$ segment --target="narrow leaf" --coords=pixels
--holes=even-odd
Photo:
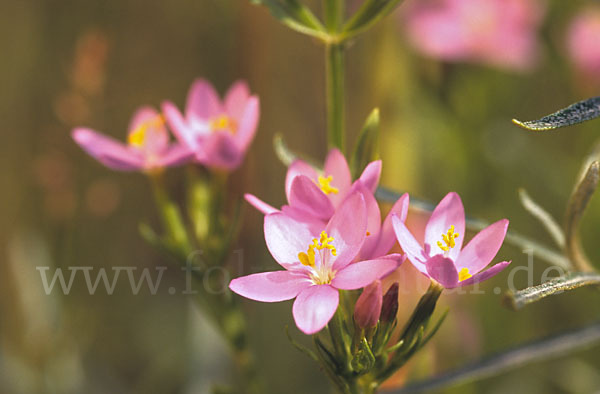
[[[600,180],[600,165],[598,161],[594,161],[590,165],[581,180],[575,187],[568,204],[565,219],[566,251],[572,262],[582,271],[594,271],[586,256],[582,248],[578,234],[579,223],[588,204],[597,187]]]
[[[504,303],[513,310],[517,310],[527,305],[538,301],[548,296],[576,289],[584,286],[595,285],[600,285],[600,274],[596,273],[582,272],[573,272],[561,277],[550,280],[540,285],[526,288],[515,292],[509,291],[505,294]]]
[[[568,126],[584,122],[600,116],[600,97],[596,97],[578,102],[547,116],[537,120],[523,122],[515,119],[513,119],[513,123],[525,129],[532,131],[545,131]]]
[[[379,113],[379,109],[375,108],[367,118],[363,127],[356,141],[350,163],[350,166],[353,179],[358,178],[363,169],[367,166],[368,163],[378,158],[378,144],[379,124],[380,118]]]
[[[328,36],[320,22],[308,8],[304,6],[296,0],[251,0],[251,3],[266,6],[274,17],[289,28],[298,32],[318,38],[323,40],[327,40]]]
[[[367,30],[383,18],[395,10],[402,0],[366,0],[359,9],[344,26],[342,32],[343,39],[347,39],[357,35]]]
[[[519,197],[524,208],[541,223],[546,230],[553,239],[559,248],[564,248],[565,242],[565,237],[561,228],[552,216],[552,215],[534,201],[528,194],[525,189],[519,189]]]

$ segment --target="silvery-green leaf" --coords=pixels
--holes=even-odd
[[[521,127],[531,131],[545,131],[576,124],[590,120],[600,116],[600,97],[596,97],[578,102],[556,112],[537,120],[523,122],[513,118],[513,122]]]
[[[550,213],[549,213],[532,199],[524,189],[519,189],[519,197],[524,208],[541,223],[556,243],[561,249],[564,248],[565,242],[565,237],[561,228]]]
[[[596,273],[582,272],[572,272],[561,277],[550,280],[542,284],[514,292],[508,291],[505,295],[504,301],[506,305],[515,310],[517,310],[527,305],[538,301],[548,296],[579,288],[584,286],[595,285],[600,285],[600,274]]]
[[[565,219],[566,251],[571,260],[580,270],[589,271],[593,270],[581,246],[578,234],[579,223],[588,204],[597,187],[600,180],[600,165],[598,161],[594,161],[590,165],[582,178],[576,185],[568,203]]]

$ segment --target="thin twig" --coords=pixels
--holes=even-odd
[[[427,380],[415,383],[396,391],[390,392],[390,394],[399,394],[422,393],[442,388],[446,388],[483,379],[509,371],[530,363],[539,362],[569,354],[592,345],[600,340],[600,322],[591,325],[537,341],[531,342],[510,350],[485,358],[453,371],[442,374]]]

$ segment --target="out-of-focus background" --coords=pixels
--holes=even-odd
[[[212,385],[233,378],[226,349],[195,307],[192,298],[181,293],[185,279],[174,265],[140,239],[138,223],[158,224],[147,180],[142,175],[112,172],[91,159],[71,139],[70,130],[83,124],[123,140],[131,113],[142,104],[158,105],[167,98],[182,106],[190,83],[199,76],[211,80],[222,94],[233,81],[245,78],[262,103],[259,130],[245,162],[230,182],[235,192],[251,192],[278,207],[284,203],[283,183],[285,171],[272,149],[273,135],[280,132],[291,148],[319,161],[326,155],[323,50],[319,43],[281,26],[262,8],[245,1],[207,0],[28,0],[0,2],[0,116],[2,128],[0,187],[0,393],[206,393]],[[347,127],[351,142],[373,107],[381,108],[381,157],[384,162],[382,184],[434,202],[453,189],[461,194],[468,214],[491,222],[507,216],[511,228],[549,245],[551,240],[518,203],[517,188],[523,187],[560,220],[583,158],[599,136],[600,121],[545,134],[532,134],[511,125],[511,118],[533,119],[599,92],[600,62],[592,50],[600,51],[600,6],[594,1],[511,1],[500,11],[483,5],[491,2],[407,0],[399,10],[352,43],[347,56]],[[517,313],[504,308],[495,289],[509,288],[509,270],[481,286],[485,294],[447,295],[441,306],[451,306],[450,315],[437,337],[395,380],[397,384],[462,365],[483,355],[594,321],[600,312],[596,290],[584,289],[548,299]],[[290,324],[293,337],[309,343],[294,327],[290,302],[271,304],[244,301],[259,364],[272,393],[328,393],[331,387],[315,364],[288,344],[283,327]],[[595,348],[443,392],[480,393],[589,393],[600,387],[599,352]],[[56,268],[87,267],[110,269],[121,266],[148,268],[170,266],[156,296],[144,288],[134,296],[124,271],[109,296],[102,286],[91,296],[84,280],[75,280],[68,296],[56,291],[46,296],[41,278],[45,269],[50,276]],[[262,215],[247,206],[239,244],[246,273],[275,268],[262,239]],[[594,197],[583,222],[582,235],[591,260],[599,262],[600,201]],[[527,266],[527,254],[505,245],[498,258],[513,259],[513,266]],[[180,191],[184,173],[174,168],[167,173],[170,187]],[[401,313],[412,310],[417,296],[406,290],[400,304]],[[547,265],[534,256],[533,284],[538,284]],[[527,286],[527,272],[513,274],[515,287]],[[307,1],[317,14],[321,1]],[[360,5],[358,1],[347,1],[351,11]]]

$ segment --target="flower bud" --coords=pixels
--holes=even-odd
[[[356,303],[354,311],[354,318],[356,325],[360,328],[368,328],[375,327],[377,324],[380,316],[382,305],[382,290],[380,281],[376,280],[366,287],[364,289]]]
[[[380,318],[382,323],[389,323],[393,322],[396,318],[398,307],[398,292],[399,286],[397,282],[390,287],[386,293],[383,298],[381,314]]]

